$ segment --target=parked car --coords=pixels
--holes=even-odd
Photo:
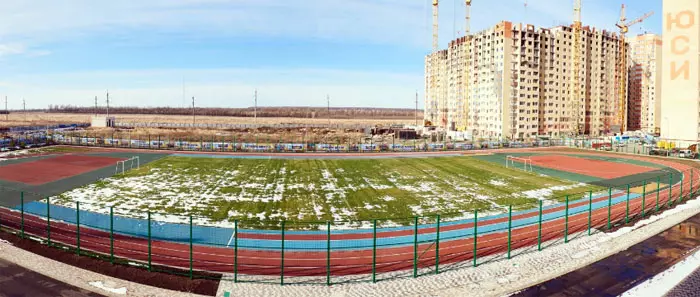
[[[652,155],[664,156],[668,156],[669,154],[670,153],[666,150],[660,149],[655,148],[655,149],[650,150],[649,154]]]
[[[692,159],[696,158],[696,153],[690,150],[684,149],[686,150],[680,150],[678,156],[681,158],[687,158]]]

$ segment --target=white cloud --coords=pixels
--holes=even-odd
[[[8,43],[6,44],[0,44],[0,58],[7,56],[18,55],[25,55],[31,57],[43,56],[48,55],[52,52],[45,50],[28,49],[25,45],[18,43]]]
[[[27,41],[32,44],[46,42],[58,42],[68,39],[89,36],[100,36],[105,41],[126,32],[141,32],[175,33],[192,39],[200,36],[221,38],[246,37],[270,38],[281,37],[365,43],[390,44],[423,48],[429,51],[431,42],[431,0],[305,0],[301,1],[279,0],[135,0],[109,1],[79,0],[61,1],[48,0],[0,1],[0,38]],[[530,23],[537,26],[546,27],[570,23],[572,14],[572,0],[530,0],[526,8],[521,0],[500,0],[496,1],[474,1],[472,8],[472,30],[476,31],[488,28],[501,20]],[[621,0],[585,0],[582,14],[584,23],[603,29],[616,30],[615,25],[619,11]],[[464,0],[442,0],[440,7],[440,43],[442,47],[455,36],[455,31],[463,32],[464,20]],[[645,12],[634,5],[628,8],[628,15],[635,17]],[[645,28],[655,29],[659,18],[654,17],[646,22]]]
[[[52,40],[80,37],[86,34],[108,34],[114,31],[147,29],[161,31],[183,33],[204,33],[223,37],[240,36],[261,36],[266,37],[285,36],[342,41],[350,40],[377,43],[391,43],[414,44],[421,38],[414,33],[421,27],[422,6],[420,1],[374,0],[310,0],[298,1],[276,0],[243,0],[235,1],[213,0],[148,0],[99,1],[85,0],[59,1],[44,0],[4,1],[0,4],[0,37]]]

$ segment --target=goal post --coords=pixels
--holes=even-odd
[[[124,160],[117,161],[115,171],[115,175],[120,174],[124,174],[126,170],[127,164],[127,162],[129,166],[129,170],[135,169],[139,169],[140,167],[140,160],[139,156],[135,156],[128,159]]]
[[[529,158],[517,157],[509,155],[507,156],[506,157],[506,168],[516,168],[521,169],[525,171],[533,171],[532,164],[532,160]],[[522,164],[522,167],[520,167],[520,164]]]

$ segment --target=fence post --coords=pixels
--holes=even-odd
[[[569,195],[566,195],[565,208],[565,233],[564,235],[565,243],[568,243],[568,230],[569,212]]]
[[[436,243],[435,254],[436,252],[435,258],[436,256],[435,265],[435,274],[439,274],[439,253],[440,233],[440,216],[438,213],[437,217],[436,234]]]
[[[151,237],[152,239],[151,232],[151,215],[150,211],[151,210],[147,211],[147,221],[148,227],[147,225],[148,239],[148,271],[150,272],[152,269],[151,265],[152,263],[152,255],[151,251],[152,247],[151,244],[152,242]]]
[[[193,279],[193,219],[191,214],[190,213],[189,222],[189,271],[189,275],[190,279]]]
[[[678,202],[681,203],[682,203],[683,195],[683,187],[685,176],[684,174],[681,174],[680,186],[680,190]]]
[[[24,192],[21,192],[20,195],[20,200],[21,206],[20,204],[21,212],[21,237],[24,238]]]
[[[326,282],[327,286],[331,286],[331,225],[330,221],[327,221],[327,264],[326,262],[327,269],[326,274],[327,272],[327,278]]]
[[[418,239],[418,216],[414,216],[414,242],[413,269],[413,275],[415,279],[418,275],[417,276],[418,261],[417,257]]]
[[[373,222],[373,245],[372,264],[372,282],[376,284],[376,248],[377,244],[376,231],[376,219],[374,219]]]
[[[688,199],[692,199],[693,193],[693,170],[691,167],[690,174],[690,182],[689,195]]]
[[[511,245],[512,225],[512,205],[509,205],[508,225],[508,244],[507,255],[507,259],[510,259],[511,257]]]
[[[641,213],[643,219],[645,215],[645,206],[646,188],[647,182],[645,179],[643,182],[643,187],[642,202],[642,206]]]
[[[284,285],[284,260],[285,240],[285,225],[286,221],[283,220],[281,223],[281,264],[280,281],[280,285]],[[257,144],[257,139],[256,142]]]
[[[78,201],[76,201],[76,248],[77,246],[76,253],[78,255],[80,255],[80,202]]]
[[[608,207],[607,224],[607,228],[608,230],[611,229],[611,203],[612,193],[612,189],[613,188],[609,187],[609,192]]]
[[[478,227],[478,211],[476,208],[474,211],[473,233],[473,266],[476,267],[477,265],[477,247]]]
[[[238,219],[234,220],[234,283],[237,283],[238,269]]]
[[[658,212],[659,201],[660,185],[660,176],[658,176],[657,179],[657,186],[656,197],[656,201],[655,212]]]
[[[627,224],[629,221],[629,212],[630,194],[630,184],[628,184],[627,187],[626,204],[625,220],[625,224]]]
[[[539,210],[538,229],[538,251],[541,251],[542,231],[542,208],[543,202],[541,199],[539,202]]]
[[[667,203],[666,204],[668,208],[672,203],[672,189],[673,175],[671,172],[669,175],[669,195]]]
[[[589,190],[589,203],[588,222],[588,226],[587,224],[588,234],[590,237],[591,233],[591,223],[592,205],[592,190]]]
[[[47,204],[47,240],[48,246],[51,246],[51,238],[50,213],[50,197],[48,197],[46,198]]]
[[[114,264],[114,241],[113,222],[113,206],[110,206],[110,263],[113,264]]]

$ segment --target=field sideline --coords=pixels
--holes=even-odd
[[[66,192],[51,200],[58,205],[74,207],[76,201],[81,201],[81,209],[105,213],[112,205],[116,214],[143,218],[147,210],[158,214],[158,219],[171,222],[184,222],[186,214],[196,216],[198,224],[230,227],[236,219],[270,227],[277,226],[279,220],[302,221],[335,221],[338,228],[352,228],[369,224],[370,219],[389,218],[381,223],[387,225],[404,225],[412,216],[440,214],[445,218],[469,216],[476,208],[483,215],[506,212],[510,204],[515,211],[535,207],[540,199],[547,205],[563,201],[565,195],[571,194],[573,200],[580,193],[601,190],[601,187],[569,181],[515,169],[472,157],[438,157],[401,159],[393,158],[379,159],[329,160],[307,159],[290,160],[282,159],[264,159],[167,157],[135,170]]]

